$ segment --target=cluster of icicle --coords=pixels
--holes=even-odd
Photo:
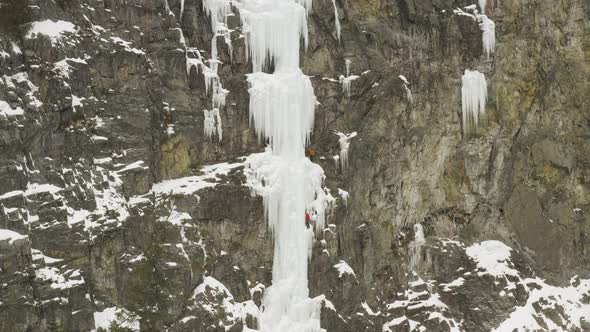
[[[485,114],[485,107],[487,99],[487,82],[484,74],[477,71],[466,70],[462,78],[462,114],[463,128],[468,128],[468,125],[473,124],[476,128],[479,122],[479,118]]]
[[[476,129],[481,119],[485,114],[485,110],[487,99],[487,84],[485,75],[478,71],[465,70],[462,80],[462,123],[465,132],[472,124]],[[495,49],[495,23],[485,15],[486,0],[479,0],[478,4],[483,14],[478,13],[475,4],[464,8],[474,11],[473,17],[478,20],[480,28],[482,31],[482,40],[484,52],[487,60],[489,60]]]
[[[193,67],[198,71],[202,72],[204,79],[206,93],[211,95],[211,110],[204,110],[204,136],[211,139],[216,135],[219,142],[222,138],[222,133],[221,110],[225,107],[226,97],[229,91],[223,87],[218,74],[218,67],[221,63],[218,58],[218,38],[222,37],[228,48],[231,57],[232,53],[231,34],[232,30],[229,29],[227,23],[227,17],[232,15],[232,8],[230,0],[203,0],[203,4],[211,21],[213,36],[211,43],[211,59],[205,60],[197,47],[192,47],[188,46],[180,28],[181,42],[185,46],[186,66],[186,71],[188,76]],[[184,9],[184,0],[181,3],[181,17]]]
[[[414,241],[411,242],[409,247],[410,251],[410,267],[412,271],[418,271],[420,267],[421,257],[421,251],[424,244],[426,243],[423,226],[419,223],[413,225],[414,233]]]
[[[351,60],[347,59],[345,60],[346,72],[346,78],[344,75],[340,75],[339,80],[342,85],[342,88],[344,93],[346,97],[350,97],[351,93],[351,82],[359,78],[359,76],[357,75],[352,75],[350,74],[350,70]]]
[[[470,17],[475,20],[479,23],[480,30],[482,31],[482,40],[483,50],[486,55],[486,59],[490,60],[490,56],[494,53],[495,47],[495,23],[485,15],[485,9],[487,4],[487,0],[479,0],[478,4],[481,11],[481,14],[478,10],[475,4],[463,7],[466,11],[458,8],[454,10],[454,14]]]
[[[312,5],[310,0],[239,0],[230,2],[221,0],[205,0],[204,4],[211,16],[227,16],[232,9],[240,14],[242,31],[253,70],[247,77],[250,95],[250,121],[261,142],[269,144],[265,152],[248,157],[247,162],[248,185],[263,198],[265,214],[274,237],[275,246],[273,263],[272,284],[264,293],[261,313],[258,321],[260,332],[320,332],[320,301],[309,298],[307,274],[314,234],[324,230],[327,210],[335,199],[323,186],[324,174],[321,167],[311,162],[304,154],[313,127],[316,99],[310,79],[299,69],[299,49],[301,39],[307,47],[307,18]],[[305,214],[307,210],[314,220],[314,227],[310,229],[305,228]],[[267,73],[271,68],[275,68],[273,73]]]
[[[479,22],[479,26],[482,33],[482,42],[484,51],[486,55],[487,59],[489,59],[491,54],[493,54],[495,50],[495,23],[485,15],[486,0],[479,0],[479,6],[482,12],[480,15],[476,13],[476,17]]]
[[[336,168],[338,168],[338,161],[340,161],[341,167],[342,172],[345,172],[348,167],[348,157],[350,146],[350,141],[352,138],[357,136],[357,132],[352,132],[354,133],[347,134],[339,132],[334,133],[339,137],[338,141],[340,148],[340,153],[338,158],[334,158],[336,162]]]

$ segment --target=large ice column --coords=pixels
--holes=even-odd
[[[252,61],[253,73],[248,75],[250,98],[250,120],[258,135],[259,140],[270,143],[267,152],[250,157],[248,161],[250,184],[259,195],[263,196],[266,217],[274,236],[275,247],[273,263],[272,285],[266,289],[263,299],[263,310],[259,320],[261,332],[320,332],[320,311],[319,302],[309,299],[308,278],[308,266],[314,234],[313,230],[305,228],[305,212],[317,214],[315,226],[316,232],[324,228],[326,207],[335,199],[322,188],[324,175],[321,167],[311,162],[304,154],[312,130],[316,100],[310,79],[299,68],[299,49],[301,41],[307,45],[307,14],[311,7],[311,0],[241,0],[238,5],[248,54]],[[262,72],[274,67],[274,73],[270,74]]]
[[[465,131],[472,122],[476,128],[479,122],[479,118],[485,114],[485,109],[487,98],[487,82],[484,74],[476,71],[465,70],[462,80],[462,111],[463,127]]]
[[[248,80],[250,84],[250,117],[260,140],[269,140],[274,152],[286,158],[295,159],[304,157],[304,149],[309,139],[309,135],[313,127],[314,111],[316,100],[310,79],[302,73],[300,68],[288,70],[284,69],[273,74],[268,74],[259,72],[248,75]]]

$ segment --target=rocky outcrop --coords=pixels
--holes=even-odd
[[[589,328],[589,315],[573,314],[588,309],[590,261],[590,143],[588,41],[589,4],[580,0],[565,0],[558,4],[539,0],[487,1],[486,13],[496,24],[496,50],[491,59],[485,56],[477,20],[454,11],[474,3],[461,0],[315,1],[309,17],[310,40],[302,62],[303,71],[311,76],[318,102],[312,142],[318,163],[326,173],[326,186],[337,199],[327,227],[314,244],[309,280],[311,293],[322,305],[322,326],[329,331],[405,331],[424,328],[429,331],[488,331],[511,322],[511,313],[518,309],[532,317],[528,329],[582,331]],[[204,137],[204,110],[212,107],[202,68],[185,65],[197,47],[205,60],[211,58],[211,22],[200,1],[30,1],[31,31],[16,38],[0,37],[0,229],[16,232],[18,239],[0,239],[0,330],[29,331],[83,331],[110,326],[135,330],[212,331],[254,329],[262,292],[271,283],[272,241],[264,219],[261,199],[251,195],[242,157],[264,149],[249,127],[246,73],[250,72],[237,11],[229,20],[232,48],[218,37],[219,78],[229,93],[221,113],[222,139]],[[474,129],[461,127],[461,75],[466,68],[486,74],[489,95],[483,124]],[[335,132],[358,134],[351,138],[347,170],[332,158],[341,152]],[[510,248],[508,257],[485,256],[478,245],[492,240]],[[345,95],[339,77],[347,74],[347,59],[350,67],[350,96]],[[499,272],[481,262],[487,258],[505,269]],[[334,7],[342,28],[338,41]]]

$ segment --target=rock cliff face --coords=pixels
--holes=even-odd
[[[326,173],[325,185],[337,199],[327,227],[314,244],[309,274],[311,295],[322,304],[322,327],[329,331],[435,331],[590,330],[590,37],[590,4],[583,0],[497,0],[477,3],[496,24],[496,51],[489,59],[483,52],[481,29],[465,8],[474,0],[314,0],[309,19],[309,46],[302,54],[302,71],[311,76],[318,102],[312,142],[318,163]],[[231,32],[231,47],[217,36],[220,81],[229,92],[220,114],[224,136],[204,137],[204,109],[211,109],[211,95],[201,66],[186,67],[199,50],[204,60],[211,58],[212,21],[200,0],[29,0],[28,16],[9,0],[0,2],[2,15],[30,18],[29,32],[0,37],[0,331],[87,331],[95,329],[158,331],[245,331],[256,328],[261,296],[271,281],[273,244],[263,216],[262,200],[250,192],[244,157],[264,149],[249,126],[247,73],[251,72],[237,11],[226,19]],[[463,127],[461,119],[461,76],[466,68],[486,74],[489,94],[484,121],[477,127]],[[347,169],[332,157],[341,153],[336,132],[358,134],[351,138]],[[338,78],[355,74],[348,97]]]

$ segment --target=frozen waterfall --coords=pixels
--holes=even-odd
[[[323,231],[327,207],[335,200],[323,187],[324,174],[322,169],[305,157],[304,152],[313,128],[316,99],[310,79],[299,68],[299,53],[300,41],[307,45],[307,16],[311,6],[311,0],[242,0],[233,3],[239,9],[248,55],[252,61],[253,73],[248,75],[250,98],[250,121],[261,142],[270,144],[266,152],[251,156],[247,162],[251,181],[249,185],[263,198],[265,214],[274,237],[275,248],[273,262],[272,285],[266,289],[263,297],[259,328],[265,332],[320,332],[320,302],[309,298],[308,279],[308,266],[314,234]],[[305,227],[305,211],[317,216],[314,227],[310,230]],[[275,73],[265,73],[272,65]]]

